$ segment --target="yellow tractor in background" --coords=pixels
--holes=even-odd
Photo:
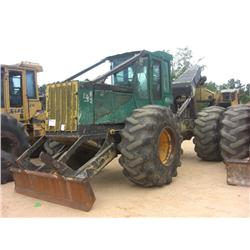
[[[194,137],[195,151],[198,157],[206,161],[219,161],[223,160],[220,147],[220,135],[221,121],[223,118],[225,110],[232,106],[239,105],[239,90],[235,89],[226,89],[214,92],[210,91],[203,84],[196,89],[196,101],[198,113],[194,121],[195,125],[194,132]]]
[[[214,92],[206,88],[206,78],[202,76],[195,88],[195,95],[193,101],[190,102],[191,108],[185,110],[182,114],[182,118],[179,123],[181,128],[183,139],[190,139],[194,136],[195,151],[200,159],[207,161],[219,161],[223,160],[226,165],[227,173],[227,183],[231,185],[250,186],[250,103],[246,104],[240,104],[240,94],[239,89],[225,89]],[[174,83],[173,88],[175,100],[180,111],[184,103],[188,97],[187,93],[188,85],[186,80],[191,74],[193,70],[188,70]],[[189,118],[191,114],[193,120]],[[197,114],[193,111],[196,110]]]
[[[238,105],[240,103],[239,96],[239,90],[237,89],[225,89],[218,91],[214,92],[206,88],[206,86],[202,85],[197,87],[196,92],[196,100],[198,103],[198,109],[200,110],[205,107],[209,106],[210,103],[211,107],[213,105],[220,106],[226,108],[230,106]]]
[[[29,62],[21,62],[21,63],[10,65],[1,65],[1,183],[5,183],[13,179],[9,169],[11,165],[15,164],[15,158],[28,148],[29,144],[32,144],[45,133],[45,114],[43,110],[42,103],[39,97],[37,79],[37,73],[43,71],[42,66],[38,64]]]
[[[234,106],[239,104],[240,102],[240,100],[239,95],[240,97],[239,89],[221,89],[217,94],[217,101],[218,105],[226,108],[230,106]]]

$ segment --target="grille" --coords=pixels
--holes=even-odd
[[[46,130],[50,132],[67,131],[77,131],[77,125],[78,103],[78,98],[77,94],[78,90],[78,81],[70,81],[72,82],[58,83],[48,84],[46,90],[46,113],[47,117],[46,122]]]

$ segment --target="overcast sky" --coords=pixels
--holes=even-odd
[[[0,7],[1,11],[0,18],[1,29],[0,50],[0,63],[9,64],[25,61],[39,62],[43,67],[45,72],[39,74],[39,84],[63,80],[68,77],[104,57],[114,54],[128,51],[145,49],[150,51],[159,50],[170,50],[173,54],[176,48],[188,46],[196,59],[204,57],[203,63],[207,66],[203,74],[218,84],[226,82],[231,78],[239,79],[244,83],[250,83],[250,17],[248,0],[227,1],[201,0],[174,0],[170,1],[164,0],[113,0],[51,1],[8,0],[2,1]]]

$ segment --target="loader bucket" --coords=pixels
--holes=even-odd
[[[56,174],[25,170],[20,169],[16,168],[12,168],[13,176],[15,183],[15,191],[18,193],[39,199],[55,203],[73,208],[78,209],[85,211],[89,211],[92,207],[95,201],[95,196],[93,191],[88,181],[77,181],[69,178],[65,178]]]
[[[229,160],[225,162],[227,171],[227,182],[229,185],[246,186],[250,187],[250,158],[246,158],[248,159],[238,160]]]
[[[67,162],[79,146],[86,140],[85,135],[82,135],[70,148],[65,151],[61,150],[52,156],[42,151],[39,156],[41,163],[42,164],[38,165],[31,161],[30,157],[33,152],[47,141],[46,136],[42,137],[22,154],[16,161],[16,166],[11,168],[15,184],[15,191],[18,193],[39,199],[78,209],[85,211],[89,211],[92,207],[95,201],[95,195],[88,180],[97,174],[112,160],[117,156],[116,146],[111,135],[108,133],[106,139],[94,157],[93,157],[76,170],[67,165]]]

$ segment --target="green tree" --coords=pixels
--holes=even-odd
[[[39,92],[39,96],[45,96],[46,86],[46,84],[42,84],[44,85],[39,86],[38,90]]]
[[[242,88],[240,92],[240,99],[241,103],[247,103],[249,102],[250,104],[250,85],[249,83],[245,85],[245,90],[242,86]]]
[[[219,86],[219,90],[226,89],[228,89],[229,88],[227,83],[225,83],[220,85]]]
[[[245,94],[240,96],[240,101],[242,104],[249,103],[250,103],[250,95],[247,95]]]
[[[187,47],[183,47],[185,48],[177,48],[177,52],[174,55],[172,65],[172,80],[174,80],[178,78],[180,76],[190,67],[195,64],[197,64],[201,66],[202,68],[202,70],[205,66],[206,65],[200,65],[200,62],[201,62],[203,58],[198,59],[195,63],[195,61],[193,61],[193,55],[192,50]]]
[[[242,92],[243,94],[244,90],[244,86],[246,86],[240,82],[242,81],[238,79],[236,81],[233,77],[232,79],[229,79],[227,84],[227,88],[232,89],[239,89],[241,93]]]
[[[204,86],[208,89],[214,92],[216,92],[218,90],[219,86],[214,82],[211,81],[206,83],[205,84]]]
[[[236,87],[236,82],[234,78],[230,79],[229,78],[227,85],[229,89],[235,89]]]
[[[192,65],[191,62],[192,57],[193,59],[192,52],[188,47],[184,47],[186,48],[178,48],[173,60],[172,67],[172,79],[174,80],[178,78],[181,75]]]
[[[247,84],[246,87],[246,94],[250,96],[250,84]]]

